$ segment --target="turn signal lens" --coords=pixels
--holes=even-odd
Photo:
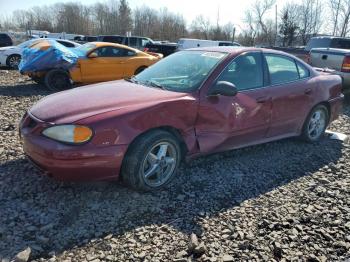
[[[85,126],[75,126],[74,131],[74,142],[76,143],[80,143],[88,141],[91,138],[92,134],[92,130],[89,128]]]
[[[350,71],[350,56],[345,56],[343,62],[341,70],[341,72],[349,73]]]
[[[87,126],[75,125],[56,125],[58,126],[53,126],[46,129],[42,132],[43,135],[49,138],[62,142],[71,143],[75,143],[77,144],[86,142],[90,140],[93,134],[92,130],[88,127]]]

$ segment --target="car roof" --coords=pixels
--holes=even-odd
[[[348,37],[331,36],[330,36],[318,36],[310,38],[313,39],[345,39],[349,40],[350,38]]]
[[[214,52],[222,52],[232,54],[237,54],[249,51],[261,51],[265,49],[259,48],[250,47],[232,46],[213,46],[211,47],[199,47],[188,49],[186,50],[192,50]]]
[[[107,42],[93,41],[95,42],[89,42],[89,44],[93,44],[97,47],[111,46],[114,47],[127,49],[137,52],[139,52],[139,50],[135,49],[125,45],[115,43]]]
[[[234,46],[214,46],[212,47],[200,47],[188,49],[186,50],[200,51],[217,52],[221,52],[228,53],[233,55],[242,53],[247,52],[252,52],[256,51],[272,53],[285,55],[290,56],[288,53],[276,50],[263,48],[250,47]]]

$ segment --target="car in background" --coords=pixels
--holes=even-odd
[[[80,35],[82,36],[78,36],[74,37],[74,41],[80,43],[80,44],[84,44],[88,42],[94,42],[98,41],[98,37],[96,36],[88,36]]]
[[[100,35],[102,36],[98,36],[98,40],[96,41],[108,42],[120,44],[132,47],[140,50],[143,51],[145,47],[148,43],[153,43],[155,42],[151,39],[146,37],[130,36],[110,35]]]
[[[333,48],[313,48],[310,52],[310,57],[309,62],[311,66],[318,68],[322,71],[326,71],[341,76],[343,80],[343,93],[350,94],[350,50],[345,49]]]
[[[177,43],[173,43],[165,42],[166,43],[161,42],[157,42],[151,43],[151,42],[146,44],[144,50],[142,51],[146,52],[161,53],[165,57],[175,52],[177,48]]]
[[[57,39],[44,38],[44,39],[39,38],[37,39],[32,39],[24,42],[16,46],[12,46],[4,47],[0,48],[0,66],[6,66],[12,68],[17,69],[20,63],[23,49],[35,43],[42,41],[49,40],[53,40],[69,48],[75,48],[81,45],[77,43],[72,41],[67,40]]]
[[[330,36],[319,36],[317,37],[313,37],[310,39],[305,47],[273,47],[273,49],[286,52],[296,56],[304,61],[310,64],[310,60],[311,50],[315,48],[326,48],[324,49],[333,48],[346,50],[350,50],[350,38],[346,38]]]
[[[224,41],[220,41],[206,40],[198,39],[180,38],[178,42],[177,50],[183,50],[193,48],[203,47],[220,46],[240,46],[240,44],[236,42]]]
[[[0,47],[5,47],[14,45],[13,44],[13,42],[10,36],[6,33],[0,33]]]
[[[263,143],[289,137],[298,136],[309,142],[319,141],[324,135],[327,126],[339,116],[342,108],[341,77],[317,72],[310,66],[295,57],[282,52],[254,48],[206,47],[176,52],[135,76],[129,79],[97,84],[57,93],[41,100],[25,114],[20,124],[20,134],[22,138],[24,151],[31,161],[46,174],[56,179],[69,181],[114,180],[120,179],[127,185],[135,189],[144,191],[157,190],[168,184],[175,175],[181,161],[204,155]]]
[[[113,43],[101,42],[93,42],[82,45],[74,49],[68,50],[59,46],[49,49],[53,44],[49,41],[32,45],[27,51],[28,55],[24,53],[23,58],[23,62],[20,66],[20,72],[30,77],[37,82],[42,82],[49,88],[55,90],[62,90],[71,88],[72,83],[80,83],[85,84],[115,80],[133,76],[141,72],[146,68],[159,61],[163,57],[160,53],[151,55],[130,47]]]

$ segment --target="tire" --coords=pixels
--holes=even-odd
[[[55,69],[51,70],[45,75],[44,82],[47,88],[48,88],[54,91],[61,91],[69,89],[73,86],[72,85],[69,74],[65,71],[61,69]]]
[[[15,55],[11,55],[7,58],[6,63],[7,66],[14,69],[18,69],[19,63],[20,65],[21,57],[21,56],[17,54],[13,54]]]
[[[143,191],[152,191],[159,190],[166,186],[172,179],[175,175],[182,157],[181,148],[178,140],[171,134],[162,130],[153,130],[139,137],[130,145],[123,162],[121,175],[124,183],[128,186],[136,190]]]
[[[145,66],[141,66],[143,67],[139,67],[138,70],[137,68],[134,74],[135,75],[136,75],[140,73],[148,67]]]
[[[309,114],[303,126],[303,128],[301,138],[305,141],[313,143],[318,141],[323,137],[329,121],[329,112],[326,106],[320,104],[316,106],[315,106]]]
[[[31,80],[32,80],[38,84],[43,84],[44,82],[44,78],[42,77],[33,76],[32,78],[31,76]]]

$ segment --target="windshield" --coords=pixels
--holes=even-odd
[[[84,44],[74,49],[77,50],[85,54],[89,53],[92,49],[96,48],[97,47],[93,44],[91,43],[88,43]]]
[[[154,86],[162,87],[167,90],[181,92],[191,92],[197,90],[209,74],[216,66],[227,54],[220,52],[196,51],[181,51],[167,57],[142,72],[133,79],[141,84],[150,84]]]

